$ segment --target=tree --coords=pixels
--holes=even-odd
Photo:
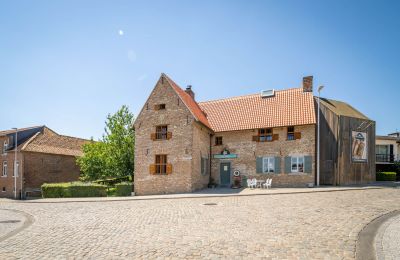
[[[116,177],[123,177],[133,175],[134,167],[134,130],[132,126],[134,119],[133,114],[129,111],[128,107],[124,105],[113,115],[109,114],[105,123],[106,125],[102,139],[97,142],[92,142],[88,143],[83,146],[83,156],[78,158],[77,162],[81,169],[82,174],[80,179],[87,181]]]

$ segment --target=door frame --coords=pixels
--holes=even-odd
[[[219,164],[219,184],[222,186],[226,186],[224,185],[230,186],[232,183],[232,173],[231,175],[232,169],[232,165],[231,161],[221,161]],[[222,164],[229,164],[229,183],[227,184],[222,184],[221,181],[221,176]]]

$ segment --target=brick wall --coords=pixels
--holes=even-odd
[[[14,151],[8,151],[7,153],[3,153],[3,144],[7,137],[1,135],[0,140],[0,144],[1,148],[0,153],[0,197],[14,198],[14,193],[15,179],[13,175],[14,171],[14,164],[15,156]],[[24,164],[23,156],[19,151],[17,154],[17,160],[19,164],[18,176],[16,182],[17,197],[19,197],[20,192],[21,188],[21,173],[23,172]],[[7,161],[7,176],[3,176],[3,163]]]
[[[273,178],[273,186],[283,187],[303,187],[310,183],[314,183],[315,165],[315,125],[308,125],[306,126],[295,126],[295,132],[301,132],[301,139],[286,141],[287,127],[275,128],[273,130],[274,134],[279,134],[279,140],[271,142],[256,142],[252,141],[252,136],[257,135],[257,130],[252,130],[225,132],[218,133],[213,137],[212,144],[212,154],[220,154],[225,147],[233,154],[237,154],[239,158],[231,159],[212,159],[212,176],[217,183],[219,183],[220,175],[220,162],[231,161],[231,171],[238,170],[244,175],[260,179]],[[284,157],[289,156],[294,156],[296,155],[312,156],[312,170],[311,174],[299,173],[289,173],[285,172]],[[265,156],[281,157],[281,173],[263,174],[256,173],[256,157],[262,157]],[[216,136],[223,136],[223,145],[219,146],[214,145]]]
[[[210,132],[207,128],[202,126],[199,124],[194,124],[193,131],[193,152],[192,150],[193,155],[192,164],[192,181],[193,185],[192,190],[196,190],[201,189],[207,187],[209,180],[209,171],[206,171],[210,168],[206,166],[202,174],[201,169],[202,169],[201,162],[201,157],[210,159]]]
[[[49,154],[29,152],[23,152],[24,158],[24,170],[25,188],[40,188],[43,183],[50,183],[65,182],[76,181],[79,179],[80,171],[79,167],[76,163],[76,158],[72,156]]]
[[[141,195],[188,192],[192,191],[192,181],[191,177],[192,167],[193,125],[193,117],[188,109],[178,97],[174,90],[168,84],[167,80],[160,78],[138,117],[135,123],[135,165],[134,186],[136,194]],[[149,166],[155,163],[155,154],[166,154],[168,162],[172,164],[172,173],[168,175],[152,175],[149,170]],[[172,138],[168,140],[151,140],[150,134],[155,132],[156,125],[168,125],[168,131],[172,133]],[[165,104],[165,110],[156,110],[154,106],[160,104]]]

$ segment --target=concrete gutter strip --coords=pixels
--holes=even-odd
[[[36,200],[16,201],[11,202],[18,203],[63,203],[86,202],[103,202],[126,201],[158,200],[175,199],[186,199],[190,198],[199,199],[209,198],[226,197],[254,196],[258,196],[265,195],[269,196],[272,195],[283,195],[311,193],[326,192],[349,191],[365,190],[376,189],[382,189],[388,187],[376,186],[370,186],[366,187],[359,187],[337,188],[320,188],[311,190],[307,188],[303,188],[298,190],[292,191],[273,192],[269,193],[268,192],[248,193],[208,194],[197,193],[166,195],[152,195],[144,196],[122,197],[111,198],[109,197],[93,198],[55,199],[40,199]]]
[[[400,215],[400,210],[396,210],[383,215],[378,217],[373,220],[368,224],[360,231],[356,245],[356,259],[361,260],[374,260],[378,257],[375,248],[375,237],[380,227],[387,221],[391,218]]]
[[[0,242],[1,242],[15,235],[31,225],[34,221],[34,217],[31,215],[25,212],[19,210],[9,209],[1,209],[3,210],[12,211],[16,213],[20,214],[24,216],[25,220],[22,226],[19,227],[6,234],[7,235],[0,236]]]

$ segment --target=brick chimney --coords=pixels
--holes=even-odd
[[[193,99],[194,101],[195,98],[195,94],[192,90],[192,86],[190,85],[189,84],[186,88],[185,92],[189,94]]]
[[[303,77],[303,82],[302,84],[303,88],[303,92],[313,92],[313,76],[305,76],[307,77]]]

